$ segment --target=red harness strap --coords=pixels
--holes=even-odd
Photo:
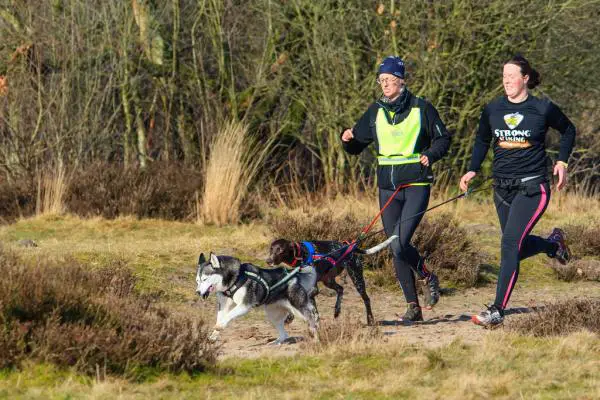
[[[347,247],[344,253],[336,260],[331,257],[327,256],[318,255],[318,254],[313,255],[313,259],[316,260],[321,260],[323,259],[329,262],[334,267],[340,262],[344,260],[348,255],[352,253],[352,252],[356,246],[356,242],[351,242]]]

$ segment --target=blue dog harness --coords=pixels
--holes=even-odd
[[[306,266],[311,266],[317,261],[324,260],[330,263],[334,267],[340,262],[348,256],[353,251],[357,244],[352,244],[348,245],[346,250],[337,260],[330,256],[326,254],[325,255],[316,253],[314,245],[310,242],[304,241],[300,243],[307,249],[308,253],[305,257],[301,259],[301,267]],[[294,266],[296,259],[293,265]]]

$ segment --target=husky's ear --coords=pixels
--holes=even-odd
[[[204,253],[201,253],[198,260],[198,265],[204,264],[206,261],[206,257],[205,259]]]
[[[211,253],[210,257],[210,261],[214,269],[218,269],[220,268],[220,264],[218,259],[217,256]]]

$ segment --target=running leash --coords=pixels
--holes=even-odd
[[[467,191],[460,194],[442,202],[423,211],[398,221],[393,225],[392,230],[399,224],[415,218],[424,214],[430,211],[449,203],[478,192],[488,190],[492,186],[488,186],[484,188],[480,188],[485,182],[492,178],[485,178],[481,183],[473,188],[468,187]],[[367,239],[375,235],[384,231],[384,228],[367,235],[363,235],[361,231],[359,237],[354,241],[358,243]]]
[[[328,257],[344,249],[343,256],[344,258],[350,253],[362,242],[371,237],[384,231],[384,228],[367,235],[368,231],[372,228],[376,221],[399,191],[401,189],[410,186],[410,184],[399,186],[394,193],[378,213],[368,226],[362,229],[357,238],[351,242],[346,242],[345,246],[326,254],[321,255],[321,257]],[[448,203],[455,201],[481,191],[489,190],[492,185],[482,188],[483,184],[493,178],[489,177],[483,179],[478,185],[469,188],[464,192],[429,208],[423,211],[403,219],[395,223],[392,228],[395,229],[396,226],[401,223],[417,217]]]

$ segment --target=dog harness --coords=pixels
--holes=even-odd
[[[286,283],[296,275],[300,271],[300,267],[294,268],[291,272],[284,268],[284,277],[271,286],[260,276],[260,273],[255,273],[246,269],[247,264],[241,264],[238,276],[232,285],[222,293],[227,297],[232,298],[235,293],[245,284],[248,279],[256,282],[263,286],[265,293],[264,298],[256,305],[258,306],[263,304],[273,295],[279,292],[285,283]]]
[[[324,260],[330,263],[332,267],[335,267],[338,263],[342,261],[350,254],[351,254],[356,246],[356,243],[349,244],[344,252],[337,260],[332,257],[328,254],[316,254],[314,245],[311,242],[306,241],[299,243],[293,243],[297,249],[297,255],[294,255],[294,260],[290,266],[294,267],[299,260],[301,263],[300,268],[307,266],[311,266],[317,261]],[[302,257],[301,244],[307,249],[308,253],[305,257]]]

